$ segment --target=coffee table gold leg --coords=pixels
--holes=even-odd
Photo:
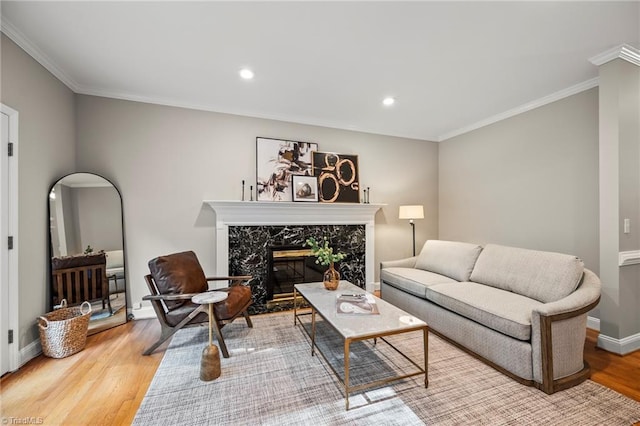
[[[311,341],[311,355],[314,356],[315,342],[315,332],[316,334],[315,319],[316,315],[314,314],[316,313],[314,308],[312,306],[312,322]]]
[[[424,360],[425,388],[429,387],[428,386],[428,329],[426,326],[423,330]]]
[[[296,304],[297,296],[297,290],[294,286],[294,299],[293,303],[294,319],[294,326],[296,325],[297,319],[297,308]]]
[[[344,346],[344,365],[345,377],[344,382],[345,388],[346,410],[349,410],[349,369],[350,339],[345,339]]]

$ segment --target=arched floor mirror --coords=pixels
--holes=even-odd
[[[93,334],[127,322],[126,273],[125,275],[122,201],[119,191],[112,183],[99,175],[88,173],[74,173],[63,177],[53,184],[48,195],[49,214],[50,270],[49,291],[52,310],[65,299],[68,307],[82,304],[85,300],[91,303],[92,311],[88,334]]]

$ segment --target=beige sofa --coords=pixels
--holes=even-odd
[[[411,258],[381,263],[381,298],[426,321],[434,332],[473,354],[493,367],[524,384],[535,386],[549,394],[580,383],[589,377],[589,366],[583,359],[587,313],[599,303],[601,284],[599,278],[584,266],[582,261],[574,256],[488,244],[484,247],[469,243],[432,240],[426,242],[419,255]]]

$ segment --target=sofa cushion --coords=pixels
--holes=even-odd
[[[468,281],[477,259],[483,249],[478,245],[469,243],[434,240],[428,240],[423,247],[416,262],[415,268],[426,270],[452,278],[458,281]]]
[[[532,250],[488,244],[479,256],[470,278],[471,281],[484,284],[516,293],[547,303],[559,300],[571,294],[577,287],[583,274],[584,268],[583,262],[575,256],[557,253]]]
[[[426,296],[426,288],[431,285],[445,283],[455,283],[457,281],[442,275],[419,269],[409,268],[396,267],[392,268],[386,268],[381,271],[380,278],[386,283],[411,294],[424,299]]]
[[[531,317],[533,309],[543,304],[538,301],[521,295],[481,284],[470,282],[455,283],[434,285],[427,289],[427,299],[442,307],[508,336],[524,341],[529,341],[531,337]]]

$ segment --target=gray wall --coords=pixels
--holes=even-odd
[[[430,238],[437,238],[438,210],[438,147],[436,143],[275,121],[88,96],[78,95],[77,103],[78,169],[100,174],[113,182],[120,189],[123,199],[125,244],[131,301],[136,304],[148,291],[142,277],[148,272],[147,261],[156,256],[182,250],[195,250],[207,275],[215,275],[215,213],[202,200],[240,200],[242,179],[255,187],[255,138],[259,136],[317,142],[320,150],[359,155],[360,185],[371,188],[371,202],[388,204],[376,216],[376,262],[411,255],[411,236],[409,224],[397,219],[399,204],[425,204],[425,219],[417,222],[418,245]]]
[[[600,274],[603,284],[600,306],[601,324],[598,345],[607,348],[608,344],[606,337],[620,340],[640,333],[640,264],[619,266],[619,251],[640,250],[640,67],[621,59],[616,59],[599,66],[600,90],[599,132],[600,136],[600,186],[601,190],[600,211]],[[637,340],[619,349],[613,348],[620,354],[640,348]],[[631,220],[630,233],[624,234],[624,218]]]
[[[446,141],[440,144],[439,235],[441,239],[460,240],[481,243],[493,243],[573,254],[583,259],[586,267],[598,273],[599,265],[599,221],[598,152],[598,89],[589,90]]]
[[[75,253],[83,253],[89,244],[96,252],[100,250],[109,251],[123,249],[122,230],[122,214],[120,197],[116,189],[112,187],[100,187],[82,188],[72,188],[74,196],[74,213],[80,241],[79,248]]]
[[[64,85],[3,34],[1,38],[1,82],[0,101],[19,112],[19,279],[19,345],[21,349],[39,337],[34,320],[48,310],[48,294],[46,290],[48,257],[48,228],[47,205],[49,188],[59,177],[75,170],[75,135],[74,94]]]

